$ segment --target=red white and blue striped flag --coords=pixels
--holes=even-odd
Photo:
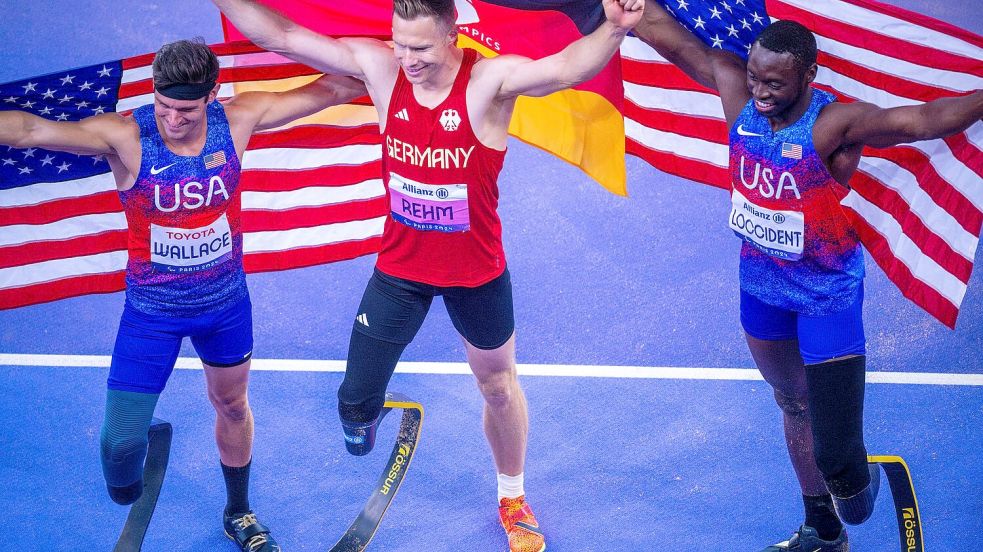
[[[328,109],[323,115],[253,137],[243,161],[243,218],[247,270],[252,272],[306,266],[375,252],[386,212],[381,184],[379,135],[374,108],[360,103]],[[908,105],[983,88],[983,38],[923,16],[867,0],[769,0],[764,8],[758,0],[668,0],[668,4],[690,29],[713,28],[704,38],[712,45],[746,51],[753,34],[773,18],[795,19],[816,32],[820,47],[818,87],[835,92],[844,101],[859,99],[885,106]],[[881,150],[866,149],[850,193],[843,202],[873,258],[907,297],[952,327],[969,280],[983,217],[983,124],[979,123],[954,137]],[[126,251],[125,223],[106,162],[71,155],[0,148],[0,309],[84,294],[122,290]],[[665,172],[728,189],[727,134],[718,97],[686,77],[640,41],[630,36],[621,47],[626,150]],[[0,86],[0,109],[23,109],[54,118],[90,116],[99,109],[123,112],[151,101],[149,55]],[[221,97],[247,89],[289,88],[315,73],[304,66],[270,60],[249,45],[223,45],[216,48],[223,65]],[[390,8],[384,1],[348,5],[318,0],[375,30],[388,28]],[[120,80],[97,85],[95,77]],[[83,165],[100,173],[81,172]]]
[[[771,19],[791,19],[804,24],[816,34],[820,51],[816,85],[846,101],[863,100],[885,107],[916,104],[938,98],[956,96],[983,88],[983,37],[908,11],[867,0],[661,0],[683,24],[713,47],[727,48],[746,57],[754,36]],[[972,270],[983,217],[983,123],[978,122],[967,131],[943,140],[933,140],[885,149],[865,149],[849,195],[841,202],[874,260],[907,297],[952,328]],[[696,84],[637,38],[629,37],[622,46],[627,151],[671,174],[729,189],[727,131],[720,102],[715,93]]]
[[[242,217],[246,270],[252,272],[294,268],[356,257],[377,251],[386,209],[381,181],[381,147],[373,107],[358,103],[329,109],[280,129],[254,135],[242,160]],[[123,290],[127,248],[126,221],[105,159],[42,150],[0,147],[0,310],[92,293]],[[101,112],[126,112],[152,101],[151,54],[0,85],[0,109],[19,109],[57,120],[75,120]],[[262,88],[288,89],[313,79],[318,73],[304,66],[272,59],[253,45],[241,43],[215,46],[222,67],[220,99],[240,90]],[[223,155],[209,160],[217,166],[226,162]]]

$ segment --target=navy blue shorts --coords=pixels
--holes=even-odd
[[[146,393],[161,393],[173,369],[184,337],[190,337],[193,345],[201,360],[210,366],[227,367],[241,364],[250,358],[253,345],[251,303],[248,296],[223,310],[192,317],[160,316],[143,313],[126,303],[119,326],[108,379],[108,388],[115,390]]]
[[[771,341],[798,339],[801,356],[805,364],[816,364],[844,356],[865,354],[865,337],[862,318],[863,286],[858,287],[856,299],[850,306],[838,312],[820,316],[809,316],[767,304],[742,290],[740,304],[741,322],[746,333],[760,340]]]
[[[355,330],[363,334],[386,342],[406,345],[410,343],[423,323],[435,295],[442,295],[447,311],[456,330],[472,345],[480,349],[495,349],[505,344],[514,332],[514,315],[510,275],[507,269],[499,276],[489,282],[474,288],[460,286],[440,287],[391,276],[375,269],[362,298],[354,326]]]

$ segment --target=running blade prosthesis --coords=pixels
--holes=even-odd
[[[160,493],[168,463],[173,431],[171,424],[157,418],[153,418],[148,434],[149,440],[148,450],[143,472],[144,487],[143,492],[139,499],[131,505],[128,516],[119,538],[114,548],[114,552],[136,552],[140,551]]]
[[[390,505],[403,480],[417,447],[423,419],[423,406],[398,393],[387,393],[386,401],[378,423],[393,409],[403,409],[398,435],[387,463],[363,509],[338,542],[331,548],[331,552],[360,552],[364,550],[378,529],[383,516]]]
[[[868,456],[868,463],[879,464],[883,469],[889,483],[897,519],[902,552],[924,552],[921,520],[913,483],[909,469],[904,460],[898,456]]]

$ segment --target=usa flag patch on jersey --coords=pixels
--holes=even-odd
[[[206,169],[212,169],[226,164],[227,160],[224,151],[219,151],[207,155],[203,158],[204,164]]]

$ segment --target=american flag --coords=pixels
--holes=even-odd
[[[334,118],[258,135],[251,141],[244,162],[243,219],[247,270],[255,272],[305,266],[375,252],[386,211],[381,187],[378,125],[373,107],[360,104],[333,108]],[[920,15],[865,0],[768,0],[767,11],[759,0],[670,0],[668,6],[710,44],[747,54],[753,36],[773,18],[795,19],[816,32],[821,51],[818,87],[835,92],[844,102],[859,98],[885,107],[906,105],[983,88],[983,38]],[[883,150],[867,150],[844,203],[873,258],[909,298],[952,327],[969,280],[983,216],[982,124],[956,136]],[[92,159],[104,172],[93,176],[56,175],[39,178],[48,153],[10,150],[0,160],[0,306],[2,309],[82,294],[122,289],[125,260],[125,223],[106,164]],[[629,36],[622,48],[626,150],[665,172],[728,189],[727,133],[718,97],[685,76],[638,39]],[[306,67],[269,60],[250,45],[234,44],[215,47],[223,62],[223,98],[237,89],[254,88],[313,73]],[[150,55],[122,60],[115,109],[122,112],[151,101]],[[48,89],[34,79],[1,86],[0,108],[34,109]],[[60,81],[76,72],[53,74],[47,81],[64,87],[52,101],[79,94],[83,80]],[[379,25],[388,25],[388,7],[378,2]],[[25,166],[32,169],[35,180],[13,179]],[[54,167],[82,159],[70,154]]]
[[[381,147],[374,109],[362,102],[332,108],[280,129],[256,134],[242,159],[242,218],[246,271],[255,272],[300,267],[360,256],[377,251],[386,209],[381,178]],[[0,146],[0,310],[85,294],[122,290],[127,253],[126,222],[106,159],[27,148],[19,149]],[[126,112],[152,101],[151,54],[0,85],[0,109],[18,109],[56,120],[73,121],[102,112]],[[288,89],[313,79],[318,73],[304,66],[272,58],[250,44],[234,43],[214,47],[222,65],[220,99],[248,89]],[[220,165],[227,160],[215,157],[211,161]]]
[[[983,88],[983,38],[939,21],[869,0],[699,0],[660,0],[680,22],[713,47],[726,48],[746,57],[754,36],[773,19],[792,19],[805,25],[816,34],[820,51],[816,87],[835,93],[841,101],[868,101],[884,107],[911,105],[943,97],[955,96]],[[866,148],[848,194],[842,203],[873,259],[908,298],[952,328],[969,280],[983,220],[983,124],[978,122],[967,131],[943,140],[932,140],[886,149]],[[622,45],[627,151],[671,174],[729,189],[727,131],[717,94],[695,83],[638,39],[630,36]]]
[[[802,146],[799,144],[794,144],[783,142],[781,150],[781,154],[783,157],[795,159],[802,159]]]

